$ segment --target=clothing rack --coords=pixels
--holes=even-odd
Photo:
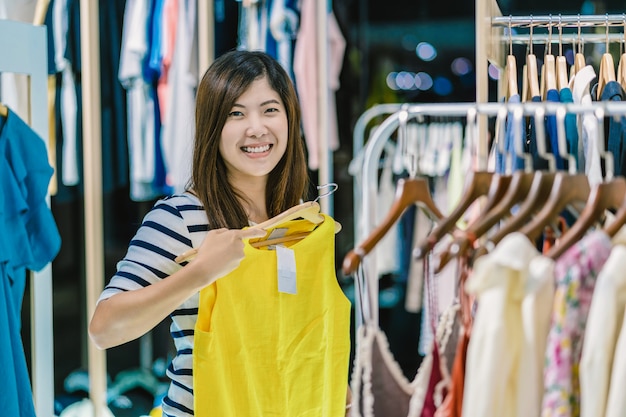
[[[47,145],[49,132],[47,94],[43,93],[47,91],[47,35],[45,27],[12,20],[0,20],[0,56],[0,72],[26,74],[30,76],[29,101],[30,115],[25,120]],[[52,270],[49,263],[39,273],[30,272],[31,320],[31,350],[32,364],[31,377],[35,410],[37,415],[44,416],[54,415],[54,366],[53,341]]]
[[[562,110],[574,114],[594,114],[598,117],[620,115],[626,114],[626,102],[595,102],[590,105],[567,103],[543,102],[509,103],[447,103],[425,104],[411,104],[389,115],[380,125],[366,144],[363,163],[362,198],[363,217],[365,221],[360,224],[362,236],[369,236],[376,226],[376,197],[378,193],[378,163],[386,142],[400,125],[401,113],[406,112],[407,121],[422,116],[442,116],[464,118],[476,124],[476,142],[483,142],[486,148],[486,136],[480,136],[478,132],[478,116],[493,117],[500,115],[504,112],[510,114],[521,111],[524,116],[535,116],[538,109],[543,110],[543,115],[553,115]],[[367,277],[371,276],[371,272],[375,270],[372,257],[365,257],[361,262]],[[369,294],[378,294],[377,288],[378,284],[377,279],[367,279],[367,285],[376,286]],[[479,161],[478,166],[486,166],[486,161]],[[477,152],[476,157],[482,158]]]

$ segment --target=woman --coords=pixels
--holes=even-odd
[[[198,319],[199,293],[203,290],[212,294],[205,310],[209,313],[220,301],[218,285],[237,285],[232,276],[244,259],[245,240],[265,236],[265,232],[246,227],[269,219],[305,200],[308,183],[304,147],[300,134],[300,111],[295,91],[289,77],[277,61],[262,52],[232,51],[218,58],[206,72],[198,88],[196,106],[196,129],[191,182],[187,192],[160,200],[146,216],[117,271],[102,293],[88,329],[92,340],[101,349],[117,346],[142,336],[168,316],[172,319],[171,332],[177,352],[167,372],[172,381],[162,404],[163,416],[194,416],[194,394],[213,395],[194,383],[193,372],[197,359],[194,352],[194,335]],[[223,351],[211,365],[221,387],[230,383],[241,388],[223,391],[218,398],[212,398],[212,410],[196,409],[195,416],[224,415],[214,411],[228,409],[217,407],[240,407],[258,416],[269,412],[250,398],[261,387],[230,380],[233,370],[225,364],[239,365],[235,350],[246,348],[241,346]],[[340,363],[349,356],[349,331],[339,330],[336,346]],[[335,297],[338,318],[344,323],[350,309],[345,300]],[[195,247],[198,252],[193,261],[179,265],[173,259]],[[225,319],[243,314],[238,307],[226,306]],[[244,322],[228,331],[240,333],[248,331]],[[286,405],[277,405],[282,416],[293,415]],[[251,372],[256,363],[245,364]],[[319,397],[331,402],[333,395]],[[347,406],[341,403],[341,416]],[[337,410],[337,405],[324,408]],[[348,338],[348,352],[344,338]],[[241,293],[251,290],[246,286]],[[343,381],[342,390],[348,383]]]

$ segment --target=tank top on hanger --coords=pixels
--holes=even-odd
[[[350,303],[339,286],[335,275],[334,220],[325,214],[325,221],[303,239],[291,244],[287,250],[292,252],[295,259],[295,294],[279,292],[277,252],[274,248],[254,248],[245,240],[245,257],[238,268],[201,291],[193,354],[194,394],[195,416],[331,417],[344,416],[348,375],[350,344]],[[289,233],[309,227],[311,223],[305,220],[294,220],[279,226],[289,229]]]

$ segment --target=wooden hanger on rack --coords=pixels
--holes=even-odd
[[[507,235],[518,230],[531,219],[533,215],[539,211],[547,199],[553,186],[556,174],[556,172],[540,171],[535,171],[533,177],[530,189],[526,197],[515,214],[507,219],[493,234],[488,237],[487,242],[476,249],[471,260],[475,261],[479,257],[486,254],[502,240]]]
[[[482,194],[475,194],[473,200],[470,198],[457,205],[453,214],[458,217],[456,220],[460,219],[462,215],[466,213],[468,208],[481,197],[486,197],[486,201],[481,208],[481,212],[488,212],[498,204],[496,203],[502,199],[511,181],[511,175],[493,174],[487,188],[487,192]],[[475,242],[476,238],[466,231],[462,230],[458,230],[453,232],[453,239],[459,236],[467,238],[467,246],[462,248],[457,246],[454,240],[443,250],[439,254],[438,258],[435,260],[434,265],[435,272],[438,273],[444,268],[453,257],[464,253],[467,248]],[[449,221],[447,217],[444,221]],[[415,256],[418,253],[414,252]]]
[[[0,104],[0,117],[5,117],[5,119],[8,115],[8,107],[5,105],[1,103]]]
[[[620,59],[618,64],[617,75],[617,81],[622,87],[622,88],[626,90],[626,12],[623,15],[623,31],[624,37],[622,41],[620,46],[621,54]]]
[[[599,156],[604,159],[605,173],[603,182],[594,185],[591,190],[585,205],[580,215],[570,229],[569,228],[547,254],[548,257],[555,259],[562,255],[565,251],[579,240],[593,225],[603,221],[607,210],[612,209],[619,209],[625,200],[626,196],[626,180],[622,177],[613,178],[613,154],[610,152],[606,152],[604,144],[604,124],[605,114],[603,109],[596,109],[595,114],[597,120],[598,130],[597,144]]]
[[[567,61],[566,57],[562,54],[562,31],[561,18],[559,15],[559,23],[558,27],[559,33],[559,53],[556,59],[556,77],[557,89],[560,91],[565,88],[569,87],[569,73]]]
[[[559,238],[558,243],[551,248],[546,255],[555,260],[559,257],[569,248],[582,238],[587,231],[595,224],[597,224],[603,220],[607,210],[612,209],[619,209],[624,203],[626,196],[626,180],[622,177],[617,177],[608,182],[604,182],[594,185],[591,190],[587,201],[580,215],[573,225]]]
[[[567,208],[577,203],[584,204],[588,199],[590,191],[590,186],[586,174],[576,174],[572,175],[565,172],[557,172],[549,196],[547,200],[539,212],[534,216],[530,222],[525,224],[519,231],[524,234],[532,241],[536,240],[541,234],[546,226],[557,220],[558,216]]]
[[[574,57],[574,74],[578,73],[580,70],[586,66],[586,61],[583,50],[583,44],[581,34],[581,28],[580,19],[579,17],[578,26],[578,40],[577,51]]]
[[[429,182],[426,178],[417,177],[417,162],[418,156],[408,149],[407,144],[408,138],[407,129],[408,111],[404,107],[399,114],[399,136],[400,148],[405,155],[410,178],[398,180],[394,200],[386,216],[366,239],[344,257],[342,268],[343,274],[347,276],[354,273],[363,259],[387,233],[409,206],[416,205],[425,211],[428,216],[435,220],[442,219],[443,215],[438,208],[431,194]]]
[[[612,55],[609,52],[609,32],[608,15],[607,13],[606,34],[606,40],[605,53],[602,55],[600,65],[598,77],[597,100],[601,100],[601,96],[604,88],[606,84],[612,81],[616,81],[616,78],[614,62]]]
[[[556,68],[556,61],[555,57],[552,53],[552,23],[551,21],[548,28],[549,32],[548,40],[545,48],[546,52],[544,55],[544,63],[541,70],[541,84],[540,91],[542,99],[545,101],[547,96],[547,91],[557,89]]]
[[[509,53],[506,59],[505,69],[506,85],[505,97],[507,101],[513,96],[519,94],[518,88],[517,65],[516,58],[513,53],[512,40],[512,33],[511,20],[509,20],[509,25],[508,29],[509,33]]]
[[[34,16],[33,24],[37,26],[43,25],[45,21],[45,17],[49,6],[50,0],[37,0]]]
[[[422,208],[432,218],[437,220],[444,217],[437,207],[432,197],[427,179],[423,178],[410,178],[408,179],[400,179],[398,182],[394,201],[389,211],[383,220],[366,239],[344,257],[342,268],[343,274],[347,276],[353,274],[357,269],[363,257],[368,254],[387,233],[405,211],[409,207],[415,204]]]
[[[526,89],[523,91],[524,93],[523,101],[531,101],[533,97],[541,96],[539,81],[539,75],[538,71],[537,58],[533,51],[533,38],[532,40],[533,26],[532,19],[531,17],[529,43],[529,52],[526,57],[524,81],[526,82]]]

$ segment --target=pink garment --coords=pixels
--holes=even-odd
[[[165,0],[163,7],[163,28],[164,40],[161,75],[158,81],[157,93],[162,124],[166,122],[166,107],[169,101],[169,92],[168,75],[174,54],[178,15],[178,0]]]
[[[544,373],[544,394],[542,406],[542,417],[580,417],[580,407],[579,367],[582,351],[585,327],[597,276],[609,256],[611,249],[611,241],[607,234],[601,231],[596,231],[591,233],[569,249],[556,261],[555,268],[556,286],[551,324],[547,343]]]
[[[301,10],[301,22],[294,50],[294,58],[293,68],[296,87],[302,111],[302,121],[305,141],[308,149],[308,163],[310,169],[315,170],[319,168],[320,134],[328,134],[328,142],[331,150],[336,150],[339,146],[336,107],[334,93],[339,87],[339,78],[342,66],[346,43],[333,13],[328,14],[328,78],[329,98],[328,103],[324,106],[328,111],[328,132],[319,132],[318,94],[317,37],[315,0],[303,0]]]

